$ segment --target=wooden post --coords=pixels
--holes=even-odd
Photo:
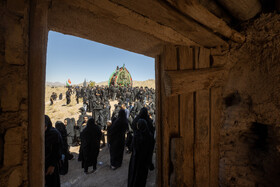
[[[156,138],[157,154],[156,158],[157,162],[157,182],[156,180],[157,186],[162,186],[163,182],[163,164],[162,157],[163,153],[162,142],[163,141],[162,134],[163,125],[162,120],[160,120],[162,116],[161,99],[161,57],[159,56],[157,56],[155,62],[155,67],[156,73],[155,71],[156,85],[156,119],[157,117],[156,124],[156,131],[157,135]]]
[[[45,75],[46,61],[47,41],[48,33],[47,24],[47,20],[48,0],[30,0],[30,33],[29,40],[30,38],[29,46],[30,44],[29,53],[29,75],[28,79],[29,85],[29,113],[29,171],[29,186],[33,187],[37,187],[44,186],[44,181],[45,177],[44,170],[45,163],[44,156],[44,132],[45,128],[44,123],[44,115]]]

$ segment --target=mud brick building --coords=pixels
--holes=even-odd
[[[157,117],[157,186],[280,186],[280,168],[280,87],[280,34],[280,17],[278,13],[280,6],[279,0],[121,0],[0,0],[0,7],[0,164],[0,186],[27,186],[38,187],[44,185],[44,130],[43,126],[46,54],[48,31],[51,30],[84,38],[156,58]]]

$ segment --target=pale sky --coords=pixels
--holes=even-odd
[[[154,58],[149,57],[124,50],[99,43],[84,39],[51,31],[50,30],[48,40],[47,56],[46,75],[46,82],[58,82],[65,83],[69,78],[73,84],[82,83],[86,77],[87,81],[91,80],[96,82],[107,81],[117,65],[120,67],[124,64],[131,74],[133,80],[142,81],[149,79],[155,79],[155,69]]]

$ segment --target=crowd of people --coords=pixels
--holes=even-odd
[[[99,152],[100,147],[106,147],[105,136],[107,133],[107,143],[110,154],[110,169],[115,170],[122,165],[124,150],[126,147],[126,152],[131,154],[129,166],[128,187],[141,186],[145,186],[148,173],[148,171],[155,169],[152,160],[155,142],[155,90],[151,88],[135,87],[129,88],[125,87],[105,86],[97,87],[81,87],[69,88],[66,93],[66,104],[71,103],[71,94],[76,94],[76,100],[78,104],[81,97],[83,101],[83,107],[80,108],[80,115],[76,122],[75,118],[66,118],[63,122],[57,121],[54,129],[48,116],[45,116],[45,123],[46,129],[45,133],[46,163],[46,186],[60,186],[59,175],[65,175],[68,171],[68,160],[72,160],[73,156],[69,151],[69,146],[75,146],[80,145],[79,155],[78,160],[80,161],[85,174],[93,173],[96,169]],[[112,115],[110,101],[118,100],[116,105],[115,103]]]

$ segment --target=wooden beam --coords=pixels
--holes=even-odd
[[[208,30],[192,19],[184,15],[177,11],[166,2],[162,1],[154,0],[109,0],[114,2],[131,10],[161,24],[171,28],[175,30],[188,38],[193,41],[203,46],[208,47],[213,47],[221,45],[227,45],[227,43],[219,37],[212,32]]]
[[[172,28],[166,26],[156,22],[156,21],[152,20],[145,16],[137,13],[129,9],[115,3],[111,2],[108,0],[98,0],[94,1],[82,0],[76,1],[60,0],[74,7],[82,8],[91,12],[95,15],[97,15],[101,18],[109,19],[123,25],[125,25],[134,30],[140,31],[148,34],[161,40],[165,42],[171,43],[175,45],[181,45],[198,46],[198,44],[192,41]]]
[[[208,69],[189,70],[169,71],[165,71],[164,74],[164,80],[165,92],[167,96],[173,96],[185,93],[196,92],[194,91],[200,90],[207,89],[213,86],[222,84],[223,78],[225,74],[225,72],[223,68],[206,68]]]
[[[223,20],[227,23],[231,23],[232,18],[230,16],[226,10],[218,4],[217,4],[215,0],[197,0],[200,4],[206,8],[212,13]]]
[[[61,0],[52,0],[52,5],[48,10],[48,27],[50,30],[83,38],[123,49],[153,57],[159,54],[162,47],[166,42],[158,39],[149,34],[132,29],[125,25],[120,24],[110,19],[106,18],[82,8],[75,6],[71,6],[65,2]]]
[[[223,6],[230,12],[232,16],[242,21],[245,21],[250,19],[257,15],[262,9],[262,8],[261,4],[259,0],[218,0],[219,3]]]
[[[172,6],[180,11],[184,14],[191,17],[192,18],[205,26],[209,28],[214,32],[216,32],[238,43],[243,43],[245,40],[245,36],[236,31],[228,26],[226,22],[221,19],[217,17],[200,4],[199,4],[197,0],[167,0]]]

